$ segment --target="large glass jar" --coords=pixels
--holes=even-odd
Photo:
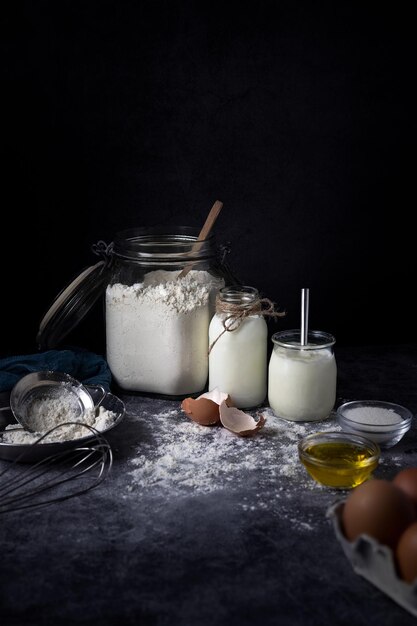
[[[198,393],[204,390],[208,375],[208,333],[209,323],[214,311],[216,294],[226,283],[217,259],[212,235],[203,241],[198,241],[198,230],[187,227],[178,227],[172,231],[161,229],[131,229],[118,233],[113,241],[111,277],[106,289],[105,304],[106,332],[106,355],[115,383],[123,390],[177,397]]]
[[[335,339],[333,335],[320,331],[308,331],[307,344],[301,344],[301,330],[288,330],[275,333],[271,338],[274,344],[269,363],[268,398],[270,406],[277,416],[294,421],[316,421],[328,417],[335,404],[336,396],[337,369],[334,351]]]

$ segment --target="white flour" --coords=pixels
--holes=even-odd
[[[107,430],[115,421],[117,414],[100,406],[96,415],[94,409],[81,417],[77,416],[71,404],[56,398],[50,399],[37,400],[37,405],[33,404],[31,415],[35,418],[36,432],[30,432],[22,429],[19,424],[9,424],[0,437],[1,443],[20,444],[31,444],[37,441],[41,435],[61,423],[75,421],[78,423],[61,425],[43,439],[41,443],[68,441],[91,435],[91,430],[82,425],[86,424],[101,432]]]
[[[135,458],[130,461],[132,465],[130,491],[135,492],[149,488],[167,498],[189,493],[208,493],[232,486],[245,489],[245,481],[257,481],[266,493],[270,487],[276,492],[280,479],[284,478],[308,485],[313,489],[321,489],[319,485],[312,480],[299,460],[297,446],[300,437],[319,428],[314,424],[289,423],[275,416],[271,409],[266,408],[261,411],[266,418],[266,423],[260,434],[247,438],[238,437],[224,428],[200,426],[185,417],[177,410],[133,418],[143,421],[143,426],[150,428],[153,440],[138,442]],[[331,419],[320,424],[320,430],[330,430],[339,428]]]
[[[63,388],[58,396],[54,397],[50,396],[46,397],[36,397],[26,409],[29,413],[32,430],[38,432],[45,432],[56,425],[58,423],[66,421],[79,421],[78,418],[80,408],[77,401],[77,397],[67,389]]]
[[[178,272],[160,270],[146,274],[144,283],[139,283],[129,286],[119,283],[106,287],[106,357],[115,380],[121,389],[169,395],[184,395],[201,391],[206,383],[208,372],[208,329],[213,310],[213,298],[222,281],[216,280],[207,272],[192,270],[183,278],[177,280]]]
[[[313,533],[317,528],[318,521],[322,516],[322,507],[329,495],[329,489],[316,482],[310,477],[298,457],[298,442],[301,437],[317,430],[340,430],[333,414],[329,419],[316,423],[289,422],[277,417],[268,406],[259,410],[266,418],[265,426],[253,437],[239,437],[221,427],[204,427],[192,421],[178,408],[168,410],[164,407],[158,411],[150,402],[147,407],[142,405],[139,415],[128,410],[127,418],[132,430],[138,433],[137,439],[131,441],[131,453],[124,479],[128,484],[122,497],[140,503],[150,497],[153,511],[161,507],[161,513],[181,499],[198,498],[221,507],[223,500],[227,501],[226,506],[237,507],[245,513],[270,514],[302,533]],[[299,497],[307,499],[314,504],[308,512]],[[250,412],[255,417],[257,412]]]

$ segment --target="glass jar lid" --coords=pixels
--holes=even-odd
[[[95,254],[104,257],[101,261],[85,269],[58,294],[41,321],[36,339],[39,350],[46,350],[55,348],[83,318],[87,314],[104,291],[110,277],[111,251],[111,243],[109,247],[105,242],[100,241],[92,247]]]

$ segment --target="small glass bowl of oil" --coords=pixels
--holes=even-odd
[[[367,480],[378,466],[380,455],[380,449],[377,443],[365,437],[349,433],[328,431],[313,433],[302,438],[298,443],[298,452],[300,460],[312,478],[322,485],[338,489],[350,489],[355,487]]]

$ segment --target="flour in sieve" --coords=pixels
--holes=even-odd
[[[117,417],[116,413],[99,406],[96,416],[95,410],[89,411],[81,417],[74,411],[70,398],[45,398],[36,400],[31,407],[31,415],[36,432],[30,432],[22,429],[19,424],[9,424],[0,437],[0,442],[10,444],[31,444],[35,442],[45,433],[59,424],[63,424],[42,439],[41,443],[69,441],[90,435],[92,430],[82,425],[86,424],[101,432],[111,427]],[[77,422],[69,424],[63,422]]]
[[[33,431],[40,432],[45,432],[53,427],[58,423],[72,421],[76,421],[79,414],[79,408],[76,396],[65,388],[62,388],[59,396],[37,397],[31,402],[27,409],[30,414],[30,421]]]

